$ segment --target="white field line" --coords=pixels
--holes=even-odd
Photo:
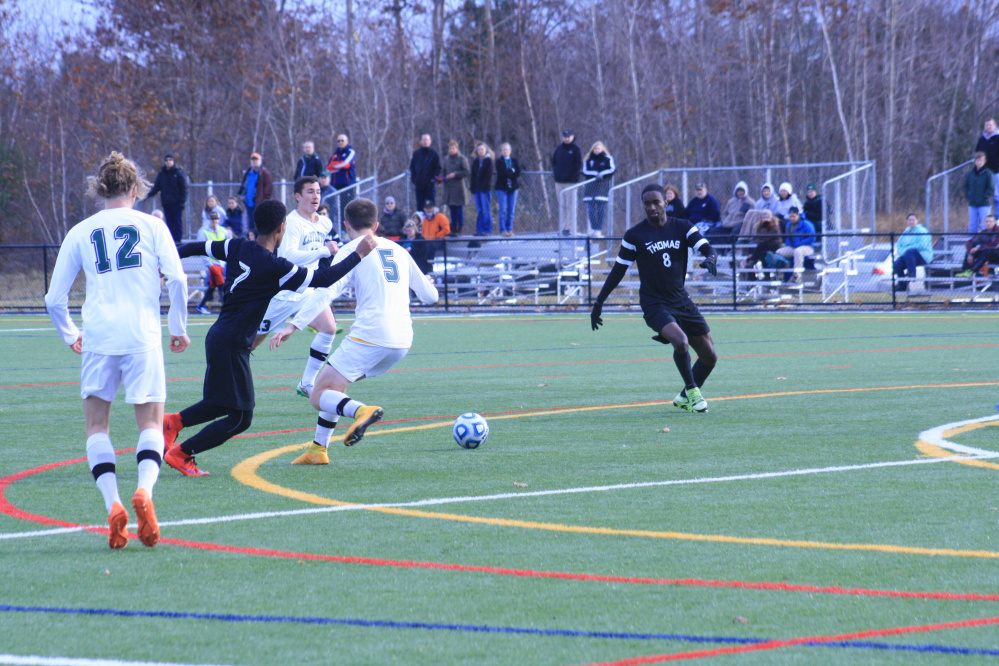
[[[926,442],[957,453],[967,454],[973,456],[979,456],[992,453],[986,450],[963,445],[952,442],[944,438],[943,433],[949,430],[963,426],[978,423],[982,423],[999,420],[999,415],[990,416],[956,422],[935,427],[920,433],[919,439]]]
[[[614,491],[641,488],[719,483],[876,469],[880,468],[925,465],[963,460],[999,458],[999,452],[984,451],[970,456],[964,455],[939,458],[925,458],[841,466],[834,466],[752,474],[632,483],[486,495],[423,499],[409,502],[391,503],[359,504],[307,508],[292,510],[260,512],[170,521],[160,521],[160,526],[180,526],[213,524],[270,518],[388,508],[412,508],[452,504]],[[0,534],[0,540],[55,535],[81,531],[86,528],[82,526],[77,528],[60,528],[27,532]],[[102,524],[88,527],[103,527]],[[945,428],[954,427],[953,423]]]
[[[180,664],[169,662],[130,661],[111,659],[100,659],[57,657],[23,656],[4,654],[0,654],[0,664],[24,666],[212,666],[205,664],[198,665],[190,664]]]

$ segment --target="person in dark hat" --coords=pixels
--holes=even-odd
[[[823,200],[817,189],[816,183],[808,183],[806,190],[806,195],[803,203],[802,210],[803,217],[814,225],[816,232],[816,240],[820,241],[824,214],[824,205]]]
[[[562,192],[568,187],[578,183],[583,167],[583,162],[581,150],[575,142],[574,132],[568,128],[562,131],[562,142],[555,150],[552,157],[552,169],[555,182],[555,187],[559,208],[559,227],[563,235],[569,235],[571,224],[570,217],[569,199],[562,196]]]
[[[164,157],[164,165],[158,173],[153,187],[146,198],[151,198],[159,193],[166,223],[175,242],[179,244],[183,235],[183,211],[187,201],[188,194],[187,179],[186,175],[175,163],[173,155],[168,153]]]

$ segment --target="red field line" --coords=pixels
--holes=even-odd
[[[158,543],[208,551],[267,557],[413,569],[438,570],[543,579],[551,579],[606,583],[739,589],[768,591],[911,599],[925,599],[955,601],[982,601],[999,602],[999,594],[929,592],[804,585],[773,582],[731,581],[718,581],[699,579],[676,579],[618,576],[446,563],[329,555],[227,545],[162,537]],[[87,461],[86,456],[40,466],[0,478],[0,513],[24,520],[57,527],[82,528],[95,533],[106,533],[108,528],[90,527],[24,511],[13,505],[6,497],[7,488],[19,480],[57,468]],[[132,452],[136,449],[116,450],[117,454]]]
[[[610,662],[593,663],[587,666],[635,666],[673,661],[685,660],[784,648],[805,644],[822,643],[830,643],[870,638],[963,628],[986,626],[999,624],[999,617],[992,617],[952,622],[864,631],[826,636],[803,637],[785,640],[777,640],[754,644],[685,652],[663,655],[645,656]]]

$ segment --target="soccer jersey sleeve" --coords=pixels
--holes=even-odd
[[[638,254],[637,250],[638,242],[633,232],[629,229],[625,234],[622,240],[616,262],[627,267],[632,265],[637,258]]]
[[[71,233],[67,238],[58,255],[51,279],[49,290],[45,297],[46,308],[52,321],[66,345],[72,345],[79,337],[80,333],[79,329],[69,317],[68,306],[69,293],[76,278],[82,267],[80,255],[75,242],[76,234]]]
[[[409,263],[409,277],[410,281],[409,286],[417,296],[421,302],[427,305],[436,303],[439,299],[439,292],[435,286],[428,281],[410,254],[407,251],[405,254]]]
[[[166,226],[162,224],[153,225],[155,249],[159,265],[160,272],[165,278],[170,300],[170,306],[168,314],[168,328],[172,336],[186,336],[188,291],[187,287],[187,277],[181,263],[179,254]]]
[[[277,254],[299,266],[306,266],[319,260],[330,256],[329,250],[324,246],[314,250],[302,250],[300,247],[303,234],[303,229],[301,224],[289,218],[286,225],[286,231]]]
[[[685,239],[686,245],[693,250],[702,252],[706,257],[708,253],[703,248],[710,250],[710,246],[705,238],[701,234],[697,226],[692,224],[683,219],[683,225],[686,226]]]

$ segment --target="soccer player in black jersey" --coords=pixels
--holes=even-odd
[[[657,333],[653,339],[664,344],[673,344],[673,359],[686,386],[674,399],[673,404],[684,411],[706,412],[708,407],[699,390],[718,360],[708,325],[684,288],[689,248],[699,251],[705,258],[703,265],[713,276],[717,275],[717,255],[712,247],[688,221],[667,216],[665,210],[665,192],[661,186],[652,183],[642,190],[642,202],[647,218],[625,233],[617,259],[596,300],[591,315],[592,330],[596,331],[603,322],[601,316],[603,303],[624,276],[629,266],[637,262],[640,282],[640,302],[646,323]],[[699,356],[692,367],[688,348],[692,346]]]
[[[255,241],[240,238],[182,245],[179,249],[180,257],[209,256],[228,262],[223,304],[218,318],[206,335],[205,348],[207,362],[202,401],[178,413],[164,416],[164,434],[167,450],[162,459],[186,476],[202,476],[208,474],[195,466],[194,455],[216,447],[249,427],[255,402],[249,358],[254,337],[272,297],[282,290],[303,291],[308,287],[329,287],[343,277],[377,246],[373,238],[361,243],[344,261],[316,271],[297,266],[274,253],[284,236],[286,209],[282,203],[271,200],[260,203],[253,213],[258,236]],[[212,422],[182,444],[176,445],[177,434],[181,429],[205,423]]]

